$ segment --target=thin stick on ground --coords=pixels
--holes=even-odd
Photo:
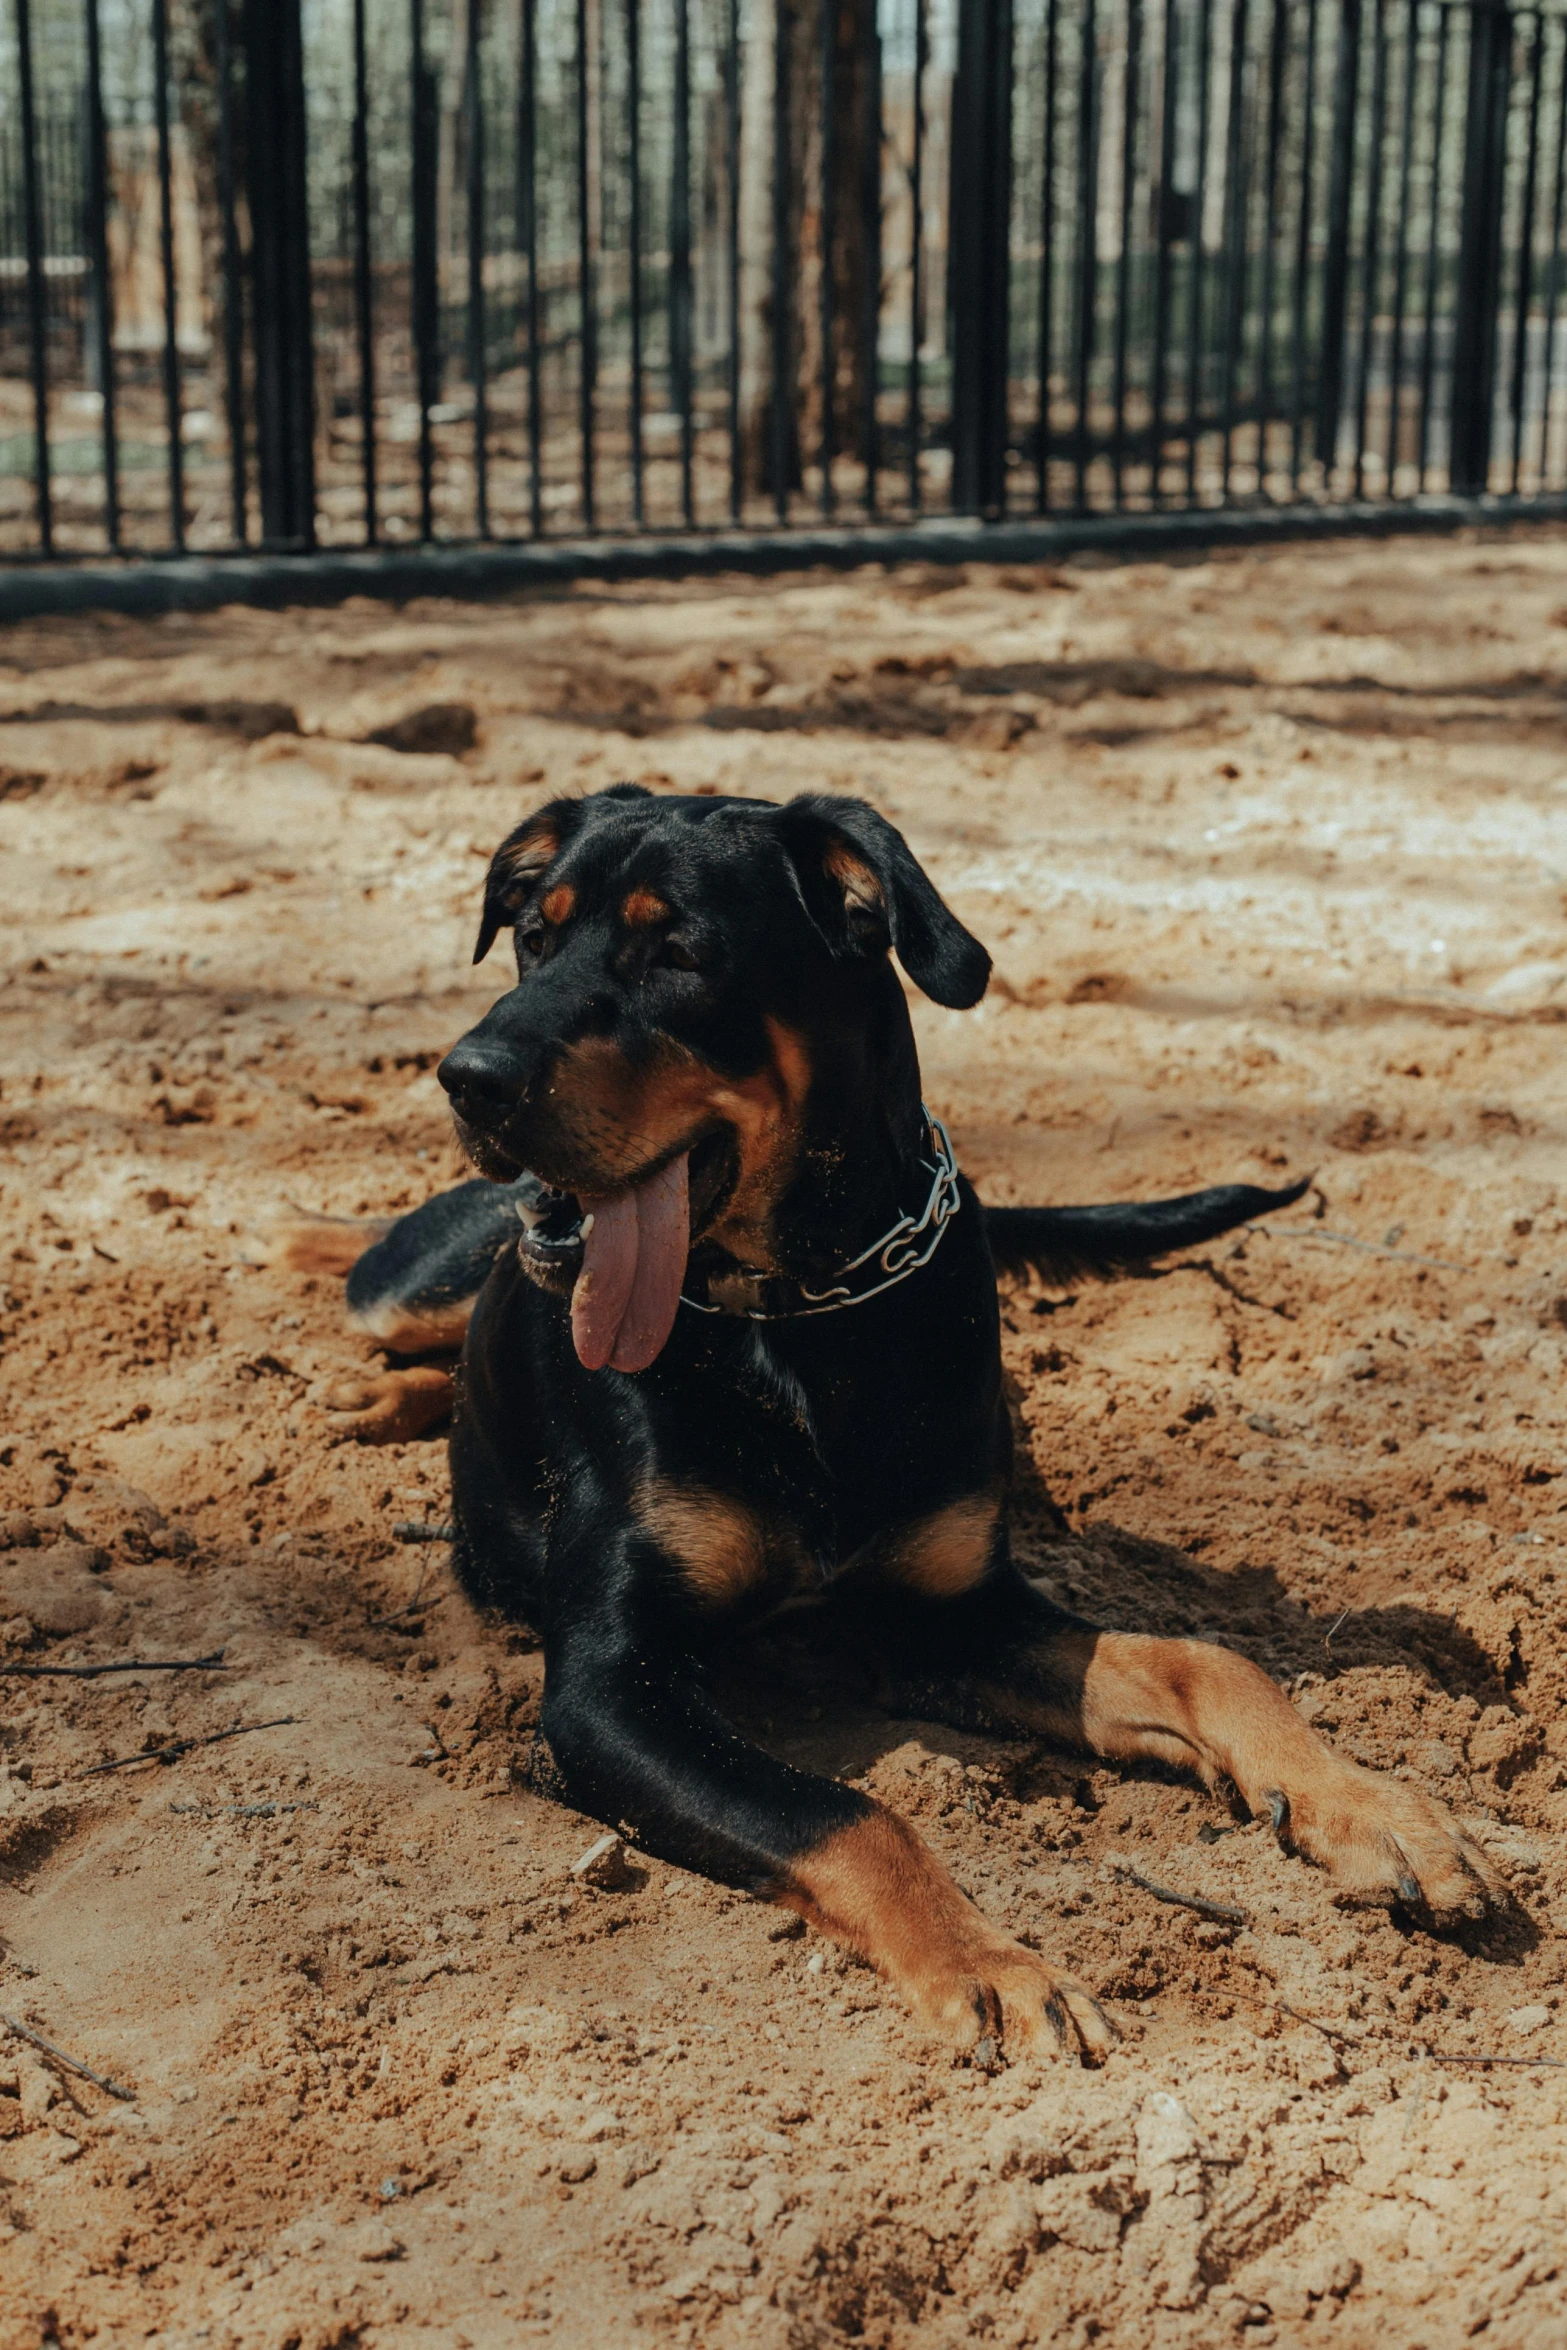
[[[1296,2009],[1284,2000],[1263,1998],[1225,1986],[1203,1995],[1233,2000],[1287,2016],[1331,2042],[1340,2041],[1350,2046],[1370,2047],[1408,2045],[1396,2035],[1347,2031],[1343,2028],[1328,2026]],[[1553,2069],[1567,2069],[1567,2060],[1528,2056],[1456,2054],[1425,2047],[1419,2052],[1423,2058],[1440,2064],[1494,2066],[1541,2066]]]
[[[1428,2052],[1432,2061],[1443,2064],[1491,2066],[1522,2066],[1547,2067],[1551,2069],[1567,2069],[1567,2060],[1535,2056],[1511,2055],[1485,2055],[1449,2054],[1433,2050]]]
[[[405,1606],[379,1617],[368,1619],[366,1629],[384,1628],[420,1611],[424,1585],[428,1570],[427,1564],[422,1562],[413,1600]]]
[[[1272,2012],[1285,2014],[1305,2027],[1315,2031],[1331,2043],[1339,2041],[1352,2046],[1362,2045],[1374,2042],[1377,2036],[1354,2032],[1327,2025],[1297,2010],[1287,2002],[1276,1998],[1270,1999],[1246,1993],[1226,1985],[1205,1994],[1210,1997],[1230,1999]]]
[[[393,1540],[403,1544],[450,1543],[455,1539],[455,1526],[450,1523],[431,1523],[427,1521],[398,1521],[392,1527]]]
[[[247,1734],[297,1722],[301,1717],[285,1716],[258,1723],[237,1725],[227,1730],[200,1737],[178,1740],[164,1746],[91,1766],[79,1776],[102,1775],[149,1762],[170,1763],[189,1751]]]
[[[157,1672],[180,1672],[192,1670],[225,1670],[222,1650],[201,1658],[172,1660],[135,1659],[88,1665],[62,1665],[17,1663],[0,1665],[0,1676],[19,1677],[62,1677],[88,1679],[140,1671]]]
[[[236,1803],[214,1806],[198,1802],[169,1804],[170,1813],[180,1815],[196,1815],[207,1820],[228,1814],[243,1818],[270,1817],[320,1810],[319,1801],[310,1800],[290,1803],[267,1801],[246,1804]]]
[[[136,2092],[117,2083],[70,2055],[17,2018],[0,2011],[0,2024],[13,2034],[36,2047],[73,2074],[92,2082],[117,2099],[128,2102],[135,2102]]]
[[[426,1614],[442,1604],[446,1595],[440,1594],[427,1601],[417,1597],[405,1606],[386,1615],[368,1620],[365,1629],[376,1629],[385,1628],[416,1614]]]
[[[1197,1895],[1187,1895],[1163,1886],[1148,1878],[1127,1863],[1111,1862],[1113,1874],[1139,1887],[1161,1903],[1193,1912],[1209,1920],[1235,1925],[1243,1925],[1247,1922],[1246,1913],[1239,1908]]]
[[[1247,1224],[1244,1228],[1249,1235],[1310,1243],[1341,1246],[1380,1257],[1443,1270],[1466,1272],[1469,1268],[1456,1262],[1367,1241],[1356,1236],[1325,1229],[1304,1229],[1292,1226]]]

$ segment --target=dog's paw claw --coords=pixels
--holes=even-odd
[[[1091,2064],[1101,2062],[1120,2035],[1087,1988],[1024,1946],[997,1932],[993,1941],[964,1955],[967,1979],[960,1988],[929,1981],[915,1997],[917,2012],[942,2036],[966,2051],[971,2064],[989,2070],[1005,2059],[1028,2055],[1058,2056]]]
[[[1353,1906],[1404,1906],[1438,1921],[1477,1920],[1508,1901],[1507,1887],[1480,1850],[1441,1803],[1421,1791],[1374,1771],[1337,1759],[1318,1785],[1293,1791],[1288,1802],[1292,1848],[1330,1873],[1338,1899]]]

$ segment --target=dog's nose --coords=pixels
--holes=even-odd
[[[470,1036],[461,1040],[438,1066],[437,1077],[457,1112],[469,1124],[498,1123],[518,1106],[526,1092],[526,1073],[517,1055],[491,1042]]]

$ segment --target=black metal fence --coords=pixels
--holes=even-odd
[[[11,0],[0,53],[0,556],[412,545],[941,514],[1083,514],[1405,501],[1442,490],[1526,501],[1567,487],[1562,229],[1567,177],[1567,15],[1476,0]]]

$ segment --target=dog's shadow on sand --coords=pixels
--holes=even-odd
[[[1508,1688],[1493,1659],[1454,1619],[1408,1603],[1318,1615],[1287,1590],[1272,1566],[1208,1567],[1191,1555],[1100,1520],[1077,1534],[1026,1511],[1014,1525],[1014,1551],[1023,1569],[1054,1602],[1106,1630],[1209,1639],[1250,1657],[1282,1683],[1310,1671],[1330,1681],[1349,1667],[1400,1665],[1412,1669],[1449,1696],[1468,1695],[1481,1707],[1508,1703]],[[830,1606],[788,1613],[727,1644],[718,1663],[723,1699],[754,1733],[773,1739],[829,1722],[842,1735],[865,1716],[878,1680],[875,1636]],[[905,1732],[901,1722],[844,1769],[862,1771]]]
[[[1281,1683],[1308,1671],[1330,1682],[1348,1667],[1401,1665],[1449,1695],[1468,1695],[1482,1706],[1507,1702],[1508,1690],[1492,1659],[1452,1620],[1407,1603],[1318,1616],[1287,1591],[1271,1566],[1214,1570],[1186,1553],[1101,1521],[1076,1534],[1025,1508],[1014,1523],[1015,1551],[1024,1570],[1059,1604],[1107,1629],[1212,1639],[1251,1657]],[[1087,1757],[1037,1740],[963,1730],[886,1709],[878,1702],[878,1658],[861,1616],[847,1622],[829,1605],[787,1614],[728,1644],[715,1661],[714,1693],[727,1715],[746,1733],[787,1762],[844,1778],[861,1778],[884,1757],[911,1742],[966,1764],[991,1765],[1028,1800],[1055,1797],[1093,1808]],[[1455,1929],[1452,1938],[1496,1962],[1515,1963],[1540,1937],[1526,1913],[1514,1902],[1497,1918]],[[1188,1784],[1181,1773],[1153,1764],[1113,1766],[1118,1777]]]

